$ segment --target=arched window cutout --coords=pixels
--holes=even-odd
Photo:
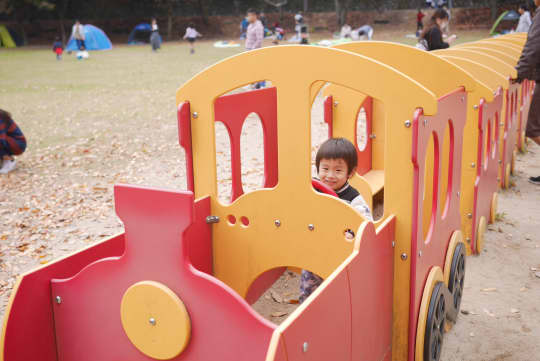
[[[431,134],[426,150],[424,170],[423,209],[422,213],[423,237],[425,243],[429,243],[434,223],[435,223],[438,192],[438,170],[439,162],[438,141],[435,134]]]
[[[314,99],[311,109],[311,116],[310,120],[311,132],[311,151],[312,173],[313,178],[317,176],[317,172],[315,164],[315,160],[316,154],[321,144],[328,139],[329,130],[328,125],[325,121],[325,100],[323,94],[323,90],[329,84],[325,84],[317,94]],[[321,86],[316,82],[314,86]]]
[[[483,140],[482,138],[483,144],[482,165],[477,165],[480,166],[478,167],[483,166],[484,170],[487,170],[491,145],[491,138],[492,130],[491,123],[492,123],[491,119],[489,119],[486,124],[486,126],[483,130]]]
[[[453,173],[452,171],[454,163],[454,132],[452,120],[450,119],[445,130],[443,142],[442,154],[441,161],[442,159],[441,168],[441,190],[440,194],[442,198],[441,200],[440,215],[443,219],[446,217],[451,197],[453,185]]]
[[[362,106],[358,113],[356,127],[356,138],[358,150],[360,152],[364,151],[367,145],[368,141],[367,115],[365,110]]]
[[[232,182],[231,155],[231,148],[230,139],[226,126],[221,122],[215,122],[216,169],[217,175],[218,200],[223,203],[227,204],[231,202]]]
[[[269,270],[262,274],[252,283],[252,287],[256,287],[266,280],[264,279],[271,276],[276,278],[276,273],[281,273],[277,278],[261,295],[252,305],[252,308],[263,317],[275,324],[280,324],[299,306],[300,286],[301,277],[299,269],[291,268],[281,267]]]
[[[242,182],[244,194],[255,190],[260,189],[264,186],[264,136],[263,129],[260,117],[255,113],[250,113],[246,118],[242,127],[242,132],[240,137]]]

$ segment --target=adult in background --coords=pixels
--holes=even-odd
[[[443,39],[442,30],[447,26],[449,19],[448,13],[442,9],[437,9],[433,14],[430,19],[429,24],[425,28],[420,35],[419,39],[424,40],[427,44],[427,50],[429,51],[448,48],[456,39],[456,35],[452,35],[448,37],[446,43]]]
[[[20,155],[26,150],[26,140],[21,130],[12,119],[10,113],[4,110],[0,109],[0,161],[2,162],[2,166],[0,169],[0,174],[6,174],[14,169],[16,165],[15,155]]]
[[[158,50],[160,48],[161,44],[161,38],[159,34],[159,31],[156,19],[152,17],[151,24],[151,32],[150,41],[152,48],[154,52]]]
[[[518,73],[517,82],[520,82],[524,79],[534,80],[536,83],[536,87],[534,91],[528,117],[525,135],[531,139],[540,146],[540,11],[537,11],[533,19],[532,24],[528,32],[527,39],[517,66],[516,68]],[[535,184],[540,185],[540,176],[528,178],[530,182]],[[534,0],[535,6],[540,7],[540,0]]]
[[[241,39],[246,39],[246,35],[247,29],[249,25],[249,23],[247,17],[244,17],[242,21],[240,26],[241,30],[240,40]]]
[[[517,28],[516,27],[516,32],[528,32],[530,27],[531,27],[532,22],[530,13],[526,4],[523,4],[519,6],[518,11],[520,14],[520,16]]]
[[[75,24],[73,26],[72,31],[72,35],[71,35],[75,40],[77,45],[77,49],[86,48],[85,41],[84,26],[81,24],[79,20],[76,20]]]
[[[257,49],[262,47],[264,36],[264,28],[260,20],[258,20],[258,15],[255,9],[249,9],[247,12],[247,19],[249,23],[246,33],[246,37],[245,46],[248,51]],[[265,86],[265,82],[263,81],[255,84],[254,87],[258,89]]]

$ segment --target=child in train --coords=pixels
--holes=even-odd
[[[347,202],[357,210],[368,220],[373,221],[372,213],[364,199],[356,189],[350,185],[348,181],[355,173],[358,162],[357,154],[355,146],[349,141],[343,138],[331,138],[324,142],[319,149],[316,155],[316,168],[320,181],[334,190],[339,198]],[[301,274],[299,303],[301,303],[324,281],[320,277],[306,270],[302,270]],[[355,238],[353,231],[348,230],[344,236],[349,239]]]

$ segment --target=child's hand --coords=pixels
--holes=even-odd
[[[447,40],[448,43],[452,43],[457,39],[457,35],[453,34],[454,35],[449,36]]]

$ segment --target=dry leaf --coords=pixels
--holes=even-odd
[[[288,314],[288,312],[282,311],[276,311],[271,314],[272,317],[280,317],[284,316]]]
[[[519,313],[521,312],[519,310],[515,308],[511,308],[510,311],[510,312],[514,314]]]
[[[480,291],[484,292],[493,292],[497,290],[496,288],[485,288]]]
[[[490,311],[484,308],[483,311],[485,313],[489,316],[491,317],[495,317],[495,314],[494,314]]]
[[[283,301],[282,297],[274,291],[272,290],[271,289],[270,293],[273,300],[278,303],[282,303]]]

